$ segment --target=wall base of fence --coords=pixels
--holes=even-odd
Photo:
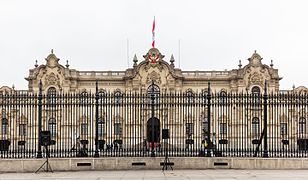
[[[175,169],[222,169],[220,168],[229,169],[303,169],[308,169],[308,158],[220,158],[214,157],[210,158],[204,157],[170,157],[170,164]],[[140,170],[145,169],[150,170],[154,170],[162,169],[162,163],[164,162],[164,158],[156,157],[158,158],[142,157],[106,157],[102,158],[53,158],[49,160],[51,166],[54,171],[71,171],[94,170]],[[0,172],[34,172],[44,163],[45,159],[1,159],[0,164]]]

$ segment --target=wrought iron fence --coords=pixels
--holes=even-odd
[[[307,157],[308,144],[307,127],[308,98],[307,94],[267,93],[238,94],[216,93],[210,92],[210,84],[207,91],[196,93],[158,92],[153,85],[146,93],[134,92],[107,92],[99,91],[97,86],[95,93],[80,93],[60,94],[53,90],[44,95],[40,89],[39,94],[21,93],[4,94],[0,95],[1,122],[0,135],[0,158],[34,158],[46,156],[46,151],[42,142],[41,131],[50,131],[50,139],[48,145],[50,157],[115,157],[122,156],[127,157],[165,156],[167,152],[169,156],[200,156],[253,157]]]

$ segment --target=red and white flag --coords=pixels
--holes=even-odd
[[[152,46],[154,49],[155,45],[155,31],[154,33],[155,29],[155,15],[154,17],[152,31]]]

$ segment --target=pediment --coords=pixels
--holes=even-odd
[[[154,48],[151,48],[146,55],[142,56],[144,57],[144,60],[134,67],[133,72],[128,78],[133,79],[138,75],[141,76],[142,73],[145,72],[148,74],[148,73],[152,73],[153,70],[160,73],[171,75],[174,79],[181,78],[183,77],[181,77],[176,75],[174,71],[174,67],[167,62],[162,58],[166,57],[160,53],[158,49]]]
[[[56,56],[53,52],[53,50],[52,50],[50,55],[47,55],[49,56],[45,59],[46,61],[46,66],[50,67],[51,68],[52,68],[56,67],[60,64],[58,63],[60,59],[56,57]]]
[[[308,88],[307,88],[304,86],[300,86],[298,87],[293,89],[293,92],[301,94],[307,94],[308,92]]]

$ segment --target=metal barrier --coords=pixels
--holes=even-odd
[[[43,94],[41,88],[39,94],[35,94],[20,92],[0,95],[1,124],[0,133],[0,158],[40,158],[46,156],[45,149],[41,148],[40,136],[42,131],[50,131],[51,140],[49,144],[49,151],[50,157],[144,157],[155,156],[164,157],[166,152],[171,157],[179,156],[186,157],[204,156],[227,157],[307,157],[308,144],[307,127],[308,98],[307,94],[268,94],[265,89],[264,94],[240,94],[212,93],[209,84],[207,91],[197,93],[189,92],[182,93],[174,92],[160,92],[154,84],[146,93],[136,92],[107,92],[99,91],[97,85],[95,93],[79,93],[61,94],[54,92]],[[168,129],[169,139],[162,139],[162,129]]]

